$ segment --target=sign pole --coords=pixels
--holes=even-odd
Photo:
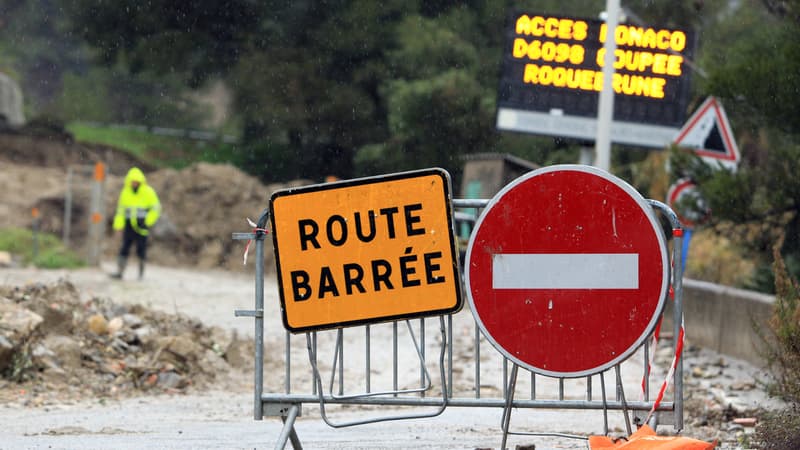
[[[579,164],[584,165],[592,165],[593,160],[594,156],[594,149],[587,145],[582,145],[580,151]]]
[[[682,247],[682,267],[686,268],[686,262],[690,244],[690,241],[692,237],[693,231],[691,227],[684,228],[684,233]]]
[[[604,170],[608,171],[610,167],[611,125],[613,117],[614,95],[612,84],[614,72],[614,63],[616,47],[615,32],[618,24],[619,8],[619,0],[607,0],[606,7],[606,22],[607,26],[604,47],[605,52],[602,72],[603,78],[603,87],[599,97],[597,128],[597,134],[595,146],[595,166]]]
[[[38,208],[34,207],[31,211],[32,221],[32,253],[34,265],[38,257],[38,251],[39,247],[38,242],[38,234],[40,226],[39,212]]]
[[[72,166],[69,166],[67,171],[65,195],[64,217],[63,222],[63,232],[62,239],[65,247],[69,247],[70,242],[72,207],[73,172]]]
[[[102,235],[103,207],[102,209],[103,187],[105,176],[105,165],[101,162],[97,162],[94,167],[94,178],[91,190],[90,208],[91,212],[89,219],[88,233],[89,261],[89,265],[99,265],[100,261],[100,242]]]

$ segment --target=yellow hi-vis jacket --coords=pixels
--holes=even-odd
[[[120,193],[117,207],[113,222],[113,230],[123,230],[127,221],[135,231],[142,236],[148,236],[148,229],[156,223],[161,213],[160,201],[154,189],[147,184],[144,174],[138,167],[130,169],[125,179],[123,188]],[[135,193],[132,187],[132,182],[137,181],[141,184]]]

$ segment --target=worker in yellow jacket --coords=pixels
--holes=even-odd
[[[117,279],[122,279],[131,245],[136,244],[136,252],[139,259],[139,279],[143,279],[146,258],[147,242],[149,230],[157,221],[161,212],[160,201],[154,189],[147,184],[145,175],[139,168],[133,167],[128,172],[121,190],[115,215],[113,221],[113,229],[122,233],[122,244],[118,256],[118,271],[111,276]]]

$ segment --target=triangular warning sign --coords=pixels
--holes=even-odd
[[[709,97],[690,118],[681,130],[674,142],[676,146],[690,148],[703,159],[713,165],[720,164],[732,170],[736,170],[740,158],[739,151],[732,133],[727,117],[721,104],[713,97]]]

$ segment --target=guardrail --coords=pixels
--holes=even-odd
[[[132,124],[107,124],[95,122],[81,122],[89,126],[102,127],[130,130],[162,136],[177,137],[201,141],[220,141],[224,143],[235,143],[239,142],[239,138],[233,135],[225,134],[214,131],[183,128],[177,128]]]

